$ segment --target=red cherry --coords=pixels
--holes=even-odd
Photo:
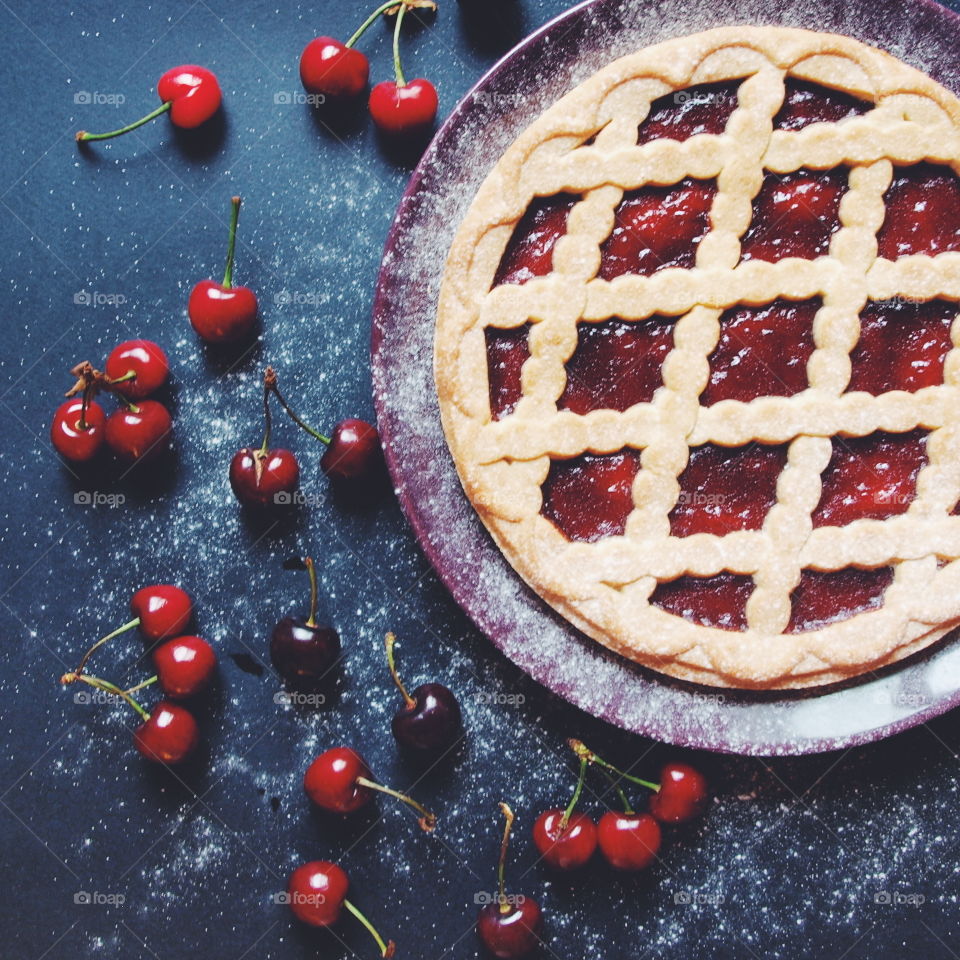
[[[528,956],[540,943],[540,931],[542,927],[542,915],[538,902],[528,897],[516,896],[505,906],[505,910],[497,903],[488,904],[481,909],[477,922],[477,932],[486,950],[495,957],[506,960]]]
[[[364,54],[332,37],[322,36],[314,39],[304,48],[300,61],[300,78],[305,89],[310,93],[336,99],[355,97],[367,87],[369,73],[369,62]]]
[[[188,594],[178,587],[166,584],[145,586],[134,593],[130,604],[133,615],[139,619],[139,627],[144,636],[153,641],[170,638],[182,634],[192,618],[192,603]]]
[[[167,764],[176,764],[185,759],[196,747],[199,741],[199,731],[195,720],[186,708],[164,701],[157,705],[151,714],[134,732],[134,745],[143,756],[152,761]]]
[[[703,775],[691,766],[680,763],[669,763],[661,769],[660,789],[651,796],[649,804],[650,813],[662,823],[676,824],[685,822],[702,814],[706,806],[708,798],[707,782]]]
[[[288,880],[288,902],[293,913],[300,922],[317,927],[328,927],[338,922],[345,907],[361,921],[376,941],[382,957],[394,956],[395,944],[391,941],[385,942],[373,926],[346,897],[349,887],[349,880],[345,872],[337,865],[328,861],[310,861],[295,869]]]
[[[234,494],[242,504],[253,507],[269,507],[287,505],[293,502],[293,495],[297,489],[299,481],[299,465],[293,453],[285,449],[261,449],[243,448],[234,455],[229,468],[229,478]]]
[[[394,81],[384,81],[375,85],[370,93],[369,108],[373,121],[382,132],[392,136],[409,135],[419,133],[434,123],[438,107],[438,96],[433,84],[422,78],[418,78],[401,85]]]
[[[106,422],[105,437],[107,444],[114,453],[126,460],[137,462],[153,459],[168,451],[172,424],[169,413],[163,405],[154,400],[144,400],[126,409],[120,409],[111,414]]]
[[[194,286],[188,301],[188,315],[194,330],[204,341],[214,344],[236,343],[249,337],[255,329],[258,309],[257,298],[251,289],[241,286],[234,286],[232,280],[237,227],[241,198],[236,196],[232,200],[231,220],[229,228],[226,264],[222,284],[208,279],[201,281]]]
[[[378,431],[370,424],[360,419],[348,419],[336,424],[328,446],[320,461],[321,470],[332,479],[343,481],[358,480],[369,477],[379,462],[381,451]]]
[[[558,809],[551,809],[540,814],[533,826],[533,840],[542,857],[550,866],[563,870],[577,869],[589,861],[597,847],[597,830],[592,820],[587,814],[577,811],[572,812],[568,819],[567,823],[563,826],[564,810]]]
[[[600,819],[597,830],[597,837],[601,853],[611,866],[621,871],[638,871],[644,869],[655,859],[660,847],[661,833],[657,820],[649,814],[619,813],[608,811]]]
[[[106,417],[103,408],[95,402],[88,401],[85,417],[85,428],[81,428],[80,420],[83,409],[83,398],[75,397],[62,403],[55,412],[51,426],[50,434],[51,442],[60,455],[73,462],[86,462],[93,458],[101,448],[104,442]]]
[[[164,643],[154,651],[153,658],[160,686],[166,695],[178,699],[192,696],[208,686],[215,669],[217,660],[215,652],[208,642],[197,636],[182,636]]]
[[[138,400],[146,397],[164,384],[169,374],[169,364],[164,351],[154,342],[143,339],[136,339],[121,343],[113,349],[107,359],[104,372],[110,381],[121,381],[113,384],[113,388],[129,400]],[[122,380],[132,375],[130,379]]]
[[[222,98],[218,80],[214,73],[203,67],[192,65],[183,65],[172,68],[163,74],[158,82],[157,91],[161,100],[171,104],[170,111],[171,122],[176,126],[188,129],[195,128],[210,119],[220,107]]]
[[[343,814],[351,813],[365,806],[372,798],[374,791],[384,793],[407,804],[420,815],[420,825],[427,833],[434,829],[436,820],[435,816],[410,797],[373,781],[368,765],[355,751],[347,747],[336,747],[327,750],[316,758],[307,769],[304,778],[304,788],[309,798],[314,804],[327,811]]]

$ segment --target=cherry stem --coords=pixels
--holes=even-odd
[[[400,0],[387,0],[387,2],[383,3],[372,13],[368,17],[355,32],[345,43],[345,47],[349,48],[354,46],[354,45],[368,28],[384,13],[391,8],[397,7]]]
[[[158,681],[158,676],[155,675],[132,687],[127,689],[126,693],[131,694],[147,687]]]
[[[81,681],[96,689],[113,694],[120,697],[136,710],[144,720],[150,720],[150,715],[131,695],[114,684],[99,677],[87,674],[80,674],[76,672],[63,674],[60,681],[63,685],[68,685],[76,681]]]
[[[263,398],[264,420],[265,427],[263,441],[259,453],[260,458],[265,458],[268,452],[271,435],[272,421],[269,399],[272,388],[271,384],[275,381],[275,374],[272,367],[267,367],[264,377],[264,389]]]
[[[425,832],[432,832],[436,825],[436,816],[411,797],[393,789],[364,777],[357,777],[356,784],[388,795],[404,802],[420,814],[419,824]]]
[[[566,830],[577,803],[581,795],[584,784],[585,776],[588,765],[588,761],[584,757],[580,757],[580,766],[579,775],[575,790],[567,807],[564,812],[559,825],[559,830],[561,834]]]
[[[231,289],[232,285],[232,278],[237,229],[241,200],[240,196],[234,196],[231,201],[232,205],[231,216],[228,238],[227,254],[223,281],[222,286],[227,289]]]
[[[391,941],[385,942],[377,930],[361,911],[350,900],[344,899],[343,905],[353,916],[357,918],[370,933],[376,942],[381,952],[381,957],[393,957],[395,950],[395,944]]]
[[[303,562],[307,569],[310,581],[310,613],[305,625],[309,627],[316,627],[317,623],[316,617],[317,611],[318,592],[316,572],[314,562],[311,557],[304,557]]]
[[[505,886],[505,866],[510,836],[515,817],[514,813],[507,803],[499,802],[500,809],[505,818],[505,825],[501,841],[498,865],[498,901],[501,914],[507,914],[511,912],[506,899]]]
[[[132,369],[120,377],[114,378],[107,378],[106,382],[108,386],[114,386],[114,385],[134,380],[138,377],[136,371]]]
[[[86,418],[89,404],[94,388],[94,380],[88,380],[84,387],[82,394],[80,416],[77,425],[79,430],[86,432],[89,428]]]
[[[92,134],[85,131],[78,131],[75,139],[79,142],[110,139],[127,133],[145,124],[170,109],[172,105],[172,101],[166,101],[150,113],[138,120],[134,122],[116,130],[104,133],[96,134]]]
[[[401,66],[399,48],[399,41],[402,22],[405,14],[408,8],[407,4],[403,3],[397,13],[393,39],[393,55],[396,85],[398,88],[406,86],[405,78]]]
[[[567,744],[579,758],[586,759],[588,763],[594,763],[615,773],[621,777],[655,792],[660,792],[661,785],[643,779],[627,773],[614,766],[601,758],[577,739],[570,739]]]
[[[396,640],[395,636],[392,632],[388,632],[385,637],[385,646],[387,662],[389,670],[394,682],[401,694],[407,707],[412,708],[416,705],[416,701],[410,695],[406,689],[400,678],[395,665],[394,647]]]
[[[600,771],[617,793],[622,804],[626,815],[633,815],[635,812],[631,805],[627,796],[616,780],[605,770],[600,767]]]
[[[140,624],[140,618],[137,617],[121,626],[97,641],[89,648],[82,658],[79,665],[74,672],[78,676],[83,673],[84,668],[93,653],[102,645],[119,635],[132,629]]]
[[[268,368],[268,375],[265,379],[265,388],[274,394],[276,398],[290,418],[300,427],[315,438],[328,445],[332,442],[330,437],[325,436],[314,429],[307,424],[293,411],[279,390],[277,384],[277,378],[275,373],[272,368]]]

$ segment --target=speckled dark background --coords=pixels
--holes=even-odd
[[[701,825],[668,836],[659,865],[641,878],[615,878],[598,863],[577,878],[553,877],[537,862],[528,829],[537,810],[564,801],[574,780],[561,744],[575,734],[641,774],[678,752],[620,733],[570,708],[523,677],[459,613],[427,566],[389,493],[364,503],[331,495],[315,468],[320,449],[290,424],[279,424],[277,439],[302,454],[307,505],[276,526],[243,519],[225,484],[226,464],[236,447],[259,440],[259,369],[273,362],[294,405],[323,426],[349,414],[372,416],[368,359],[369,311],[382,247],[411,159],[382,149],[363,117],[326,126],[298,99],[297,58],[306,40],[321,32],[347,36],[362,13],[354,4],[179,3],[63,5],[0,1],[4,136],[0,198],[4,459],[2,503],[2,771],[0,807],[5,881],[0,897],[3,958],[283,958],[373,956],[366,934],[349,918],[332,934],[303,930],[274,899],[296,862],[317,856],[340,860],[353,880],[353,898],[410,959],[475,957],[475,897],[493,888],[500,798],[513,801],[521,817],[510,871],[513,890],[538,897],[548,915],[545,958],[955,957],[960,951],[957,713],[872,747],[793,761],[696,757],[713,779],[718,799]],[[55,683],[92,639],[124,619],[133,588],[165,579],[181,583],[196,597],[198,630],[222,652],[219,685],[200,710],[205,754],[174,774],[145,765],[130,745],[131,713],[79,702]],[[77,359],[100,362],[115,342],[139,334],[159,340],[171,356],[177,449],[170,466],[136,477],[110,465],[77,475],[58,460],[47,439],[48,423]],[[495,0],[473,7],[441,0],[442,9],[405,38],[408,73],[435,79],[444,113],[500,53],[568,5],[558,0]],[[322,709],[299,709],[275,702],[280,686],[265,661],[267,632],[277,618],[303,606],[305,577],[280,569],[283,558],[304,551],[319,558],[323,615],[344,635],[343,678]],[[459,691],[469,734],[461,753],[439,768],[423,772],[398,757],[388,727],[396,702],[379,650],[387,627],[401,636],[400,664],[410,682],[439,678]],[[424,837],[404,811],[384,804],[344,826],[313,814],[300,788],[302,770],[317,751],[341,741],[360,747],[379,777],[414,792],[441,815],[436,835]],[[185,298],[194,281],[221,273],[229,196],[244,196],[236,277],[258,290],[264,319],[263,341],[246,356],[214,357],[200,349],[185,318]],[[72,131],[112,127],[153,108],[155,77],[175,62],[209,65],[221,78],[226,105],[223,123],[203,138],[177,136],[164,118],[116,142],[78,152]],[[140,638],[128,634],[96,660],[99,672],[134,683],[148,673]],[[388,33],[378,25],[364,42],[377,80],[389,76]],[[609,799],[599,781],[588,794],[587,807],[598,813]],[[110,903],[76,904],[80,891]]]

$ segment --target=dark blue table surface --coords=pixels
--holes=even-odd
[[[545,958],[956,957],[960,950],[958,807],[960,716],[954,713],[883,744],[836,754],[772,761],[695,755],[713,781],[717,798],[702,824],[668,835],[659,865],[639,878],[618,878],[597,863],[575,878],[551,876],[537,860],[528,830],[537,811],[566,801],[573,779],[563,739],[578,735],[622,764],[647,775],[681,752],[612,730],[544,692],[504,660],[461,614],[431,573],[390,494],[362,503],[333,494],[317,472],[318,446],[284,421],[276,438],[301,452],[308,505],[284,522],[244,519],[226,485],[226,466],[236,447],[259,442],[259,371],[270,361],[303,414],[325,426],[349,414],[370,417],[369,314],[382,246],[410,168],[410,158],[383,150],[363,116],[328,126],[298,99],[297,59],[305,42],[320,32],[346,37],[362,14],[356,4],[276,4],[254,0],[72,5],[0,0],[4,138],[0,178],[3,470],[0,683],[3,734],[0,809],[5,882],[0,904],[4,958],[280,958],[373,956],[365,932],[348,919],[332,934],[303,930],[274,898],[303,859],[334,858],[350,872],[353,898],[409,958],[475,957],[475,899],[494,887],[500,798],[510,799],[521,817],[509,869],[513,890],[539,898],[547,916]],[[92,639],[126,619],[131,590],[158,580],[182,583],[197,600],[197,628],[222,654],[219,684],[200,709],[204,755],[174,774],[145,764],[130,746],[130,711],[79,703],[56,683]],[[48,441],[49,421],[78,359],[100,363],[114,343],[133,336],[156,338],[171,356],[177,452],[170,465],[138,477],[112,467],[79,475],[59,460]],[[568,5],[560,0],[494,0],[471,7],[443,0],[438,16],[421,15],[404,40],[408,73],[436,80],[443,114],[508,47]],[[292,552],[318,557],[322,615],[342,633],[347,658],[341,682],[322,709],[298,709],[276,701],[281,687],[267,660],[267,635],[274,620],[303,607],[305,578],[280,567]],[[397,701],[380,653],[386,628],[402,638],[401,665],[410,683],[439,678],[458,691],[465,708],[468,741],[452,762],[425,772],[398,757],[388,726]],[[340,742],[357,746],[383,780],[413,790],[441,815],[440,829],[425,837],[403,810],[387,804],[344,824],[313,814],[301,790],[301,772],[318,751]],[[194,281],[221,272],[229,198],[243,195],[236,278],[258,290],[264,322],[261,341],[248,353],[226,359],[204,352],[189,327],[184,304]],[[120,140],[80,152],[72,132],[116,126],[153,107],[155,78],[170,65],[193,60],[217,71],[225,94],[224,122],[202,139],[177,137],[164,118]],[[148,674],[140,638],[126,634],[96,660],[99,670],[132,683]],[[364,42],[375,80],[389,77],[389,32],[378,24]],[[597,813],[614,800],[599,781],[588,790],[587,808]]]

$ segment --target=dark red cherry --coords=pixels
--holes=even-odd
[[[662,823],[676,824],[685,822],[702,814],[708,801],[708,789],[706,780],[702,774],[691,766],[680,763],[669,763],[662,768],[660,778],[660,789],[651,796],[649,804],[650,813]]]
[[[494,957],[506,960],[528,956],[539,945],[542,926],[542,914],[538,903],[530,897],[517,896],[510,898],[510,902],[502,906],[496,903],[488,904],[481,909],[477,922],[477,932],[486,950]]]
[[[597,832],[595,824],[587,814],[577,811],[571,813],[566,824],[564,824],[564,809],[551,809],[540,814],[533,826],[533,840],[542,857],[550,866],[563,870],[571,870],[582,866],[590,860],[597,846]]]
[[[208,642],[197,636],[182,636],[166,642],[154,651],[153,658],[160,686],[166,695],[178,699],[192,696],[208,686],[212,678],[217,662],[216,654]]]
[[[369,61],[364,54],[332,37],[320,36],[309,42],[302,52],[299,69],[302,84],[309,93],[335,99],[355,97],[367,88],[369,73]]]
[[[370,424],[360,419],[347,419],[337,424],[333,432],[326,450],[321,458],[320,465],[323,472],[332,479],[340,481],[351,481],[368,479],[381,461],[381,450],[378,431]]]
[[[168,452],[172,427],[170,414],[162,404],[153,400],[144,400],[126,409],[118,409],[107,418],[105,429],[105,438],[108,446],[119,457],[130,462],[141,462],[154,459]]]
[[[408,82],[384,81],[375,85],[370,93],[369,108],[372,119],[380,131],[391,136],[415,135],[424,131],[432,125],[436,117],[438,106],[437,91],[431,82],[423,78],[418,78]]]
[[[144,636],[153,641],[174,637],[182,634],[192,618],[192,603],[188,594],[177,586],[162,584],[143,587],[135,592],[131,600],[131,610],[134,616],[139,618],[139,627]]]
[[[176,764],[187,758],[196,747],[199,741],[199,731],[195,720],[189,711],[178,705],[164,701],[157,705],[149,716],[134,732],[134,743],[136,748],[143,756],[152,761],[167,764]]]
[[[229,472],[230,484],[235,495],[242,504],[253,507],[269,507],[289,505],[293,503],[299,480],[299,465],[293,453],[285,449],[262,449],[244,448],[237,452],[231,462]]]
[[[286,617],[279,621],[272,630],[270,641],[270,654],[272,663],[285,680],[297,683],[311,683],[321,681],[339,660],[341,653],[341,642],[338,632],[330,626],[311,625],[303,617]]]
[[[109,381],[114,381],[112,388],[128,399],[136,401],[144,398],[158,389],[166,382],[169,374],[169,363],[163,350],[154,342],[143,339],[136,339],[121,343],[112,350],[107,359],[104,372]]]
[[[601,818],[597,828],[597,839],[602,855],[612,867],[624,871],[639,871],[650,865],[656,857],[661,843],[661,831],[657,820],[647,813],[620,813],[608,810]]]
[[[195,65],[183,65],[172,68],[164,73],[158,82],[157,90],[160,98],[165,103],[170,103],[170,120],[176,126],[186,129],[191,129],[199,126],[208,120],[219,110],[222,98],[220,88],[215,74],[208,69]]]
[[[88,462],[100,451],[104,443],[106,418],[103,408],[93,400],[88,402],[85,416],[82,423],[83,405],[82,398],[76,397],[63,402],[56,411],[51,426],[50,435],[53,446],[62,457],[73,462]]]
[[[336,747],[327,750],[313,761],[307,770],[304,779],[304,788],[311,802],[325,810],[343,814],[352,813],[369,803],[373,795],[370,789],[357,781],[371,779],[371,773],[363,759],[353,750],[347,747]]]

